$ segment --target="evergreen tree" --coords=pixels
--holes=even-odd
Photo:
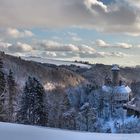
[[[6,91],[6,84],[5,75],[3,71],[3,62],[1,58],[0,59],[0,121],[4,121],[5,119],[4,103],[4,95]]]
[[[9,74],[7,78],[7,82],[8,92],[8,113],[7,111],[8,115],[8,121],[14,122],[12,121],[14,121],[14,112],[15,104],[16,92],[17,92],[16,88],[16,84],[15,80],[13,76],[13,73],[10,69]]]
[[[49,93],[48,94],[48,108],[49,106],[48,115],[48,126],[51,127],[56,127],[63,128],[64,126],[64,122],[63,113],[68,111],[68,110],[70,106],[68,96],[65,92],[63,88],[59,86],[55,86],[57,87]]]
[[[34,93],[36,94],[36,97],[34,97],[34,123],[38,125],[45,125],[46,120],[47,122],[46,118],[47,120],[46,116],[46,112],[45,109],[46,111],[44,99],[45,97],[45,91],[43,87],[37,79],[33,78],[34,84],[35,84],[34,91],[35,89]]]
[[[29,80],[31,79],[28,79],[28,82],[25,83],[24,91],[23,91],[20,103],[20,109],[18,110],[17,117],[17,122],[20,123],[25,124],[29,124],[28,118],[27,114],[29,106],[29,89],[28,84]]]
[[[80,109],[80,113],[79,111],[77,118],[76,119],[76,126],[78,130],[84,131],[88,131],[92,132],[96,131],[97,128],[96,127],[97,118],[96,117],[96,113],[95,109],[91,107],[89,103],[85,103]]]
[[[47,118],[45,105],[44,101],[45,93],[43,86],[40,83],[36,78],[33,78],[29,77],[28,80],[25,85],[24,90],[22,97],[21,103],[21,107],[18,113],[17,118],[18,116],[17,121],[21,123],[35,125],[46,125]]]
[[[69,110],[64,113],[63,114],[62,128],[66,129],[75,130],[76,130],[76,122],[77,110],[74,108],[70,108]]]

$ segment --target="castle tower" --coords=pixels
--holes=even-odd
[[[111,70],[112,72],[112,80],[113,86],[118,86],[119,84],[120,78],[119,80],[120,76],[119,78],[120,67],[119,69],[118,65],[115,64],[115,66],[114,64]]]

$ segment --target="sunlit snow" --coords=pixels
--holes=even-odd
[[[106,140],[139,140],[140,138],[140,134],[105,134],[97,133],[81,132],[77,132],[64,130],[48,128],[39,127],[22,125],[5,123],[0,123],[0,140]]]

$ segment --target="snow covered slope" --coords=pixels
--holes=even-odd
[[[0,140],[106,140],[139,140],[140,138],[140,134],[101,134],[95,133],[79,132],[69,131],[57,129],[47,128],[38,127],[22,125],[15,124],[3,123],[1,121],[0,126]]]
[[[47,63],[57,65],[57,66],[62,65],[74,65],[79,66],[83,68],[91,68],[91,66],[87,64],[77,63],[79,62],[75,63],[77,62],[67,61],[59,60],[49,59],[38,57],[23,57],[23,59],[28,60],[30,60],[43,63]]]

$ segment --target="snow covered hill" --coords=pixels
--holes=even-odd
[[[23,57],[23,59],[28,60],[30,60],[43,63],[53,64],[58,66],[63,65],[73,65],[80,66],[82,68],[89,68],[87,69],[91,68],[91,65],[79,63],[78,62],[76,63],[77,62],[67,61],[59,60],[49,59],[38,57]]]
[[[15,124],[3,123],[1,121],[0,126],[0,139],[3,140],[106,140],[139,140],[140,138],[140,134],[101,134],[95,133],[79,132],[69,131],[57,129],[47,128],[31,126]]]
[[[63,68],[55,66],[51,66],[47,64],[46,65],[33,61],[24,61],[26,60],[19,58],[21,57],[16,57],[2,53],[0,53],[0,56],[3,60],[4,65],[4,69],[5,73],[8,73],[9,69],[11,69],[17,82],[21,88],[24,84],[29,75],[32,76],[33,76],[40,80],[41,82],[44,86],[45,87],[49,85],[56,86],[67,87],[72,86],[76,86],[84,82],[86,80],[82,76],[70,70]]]

